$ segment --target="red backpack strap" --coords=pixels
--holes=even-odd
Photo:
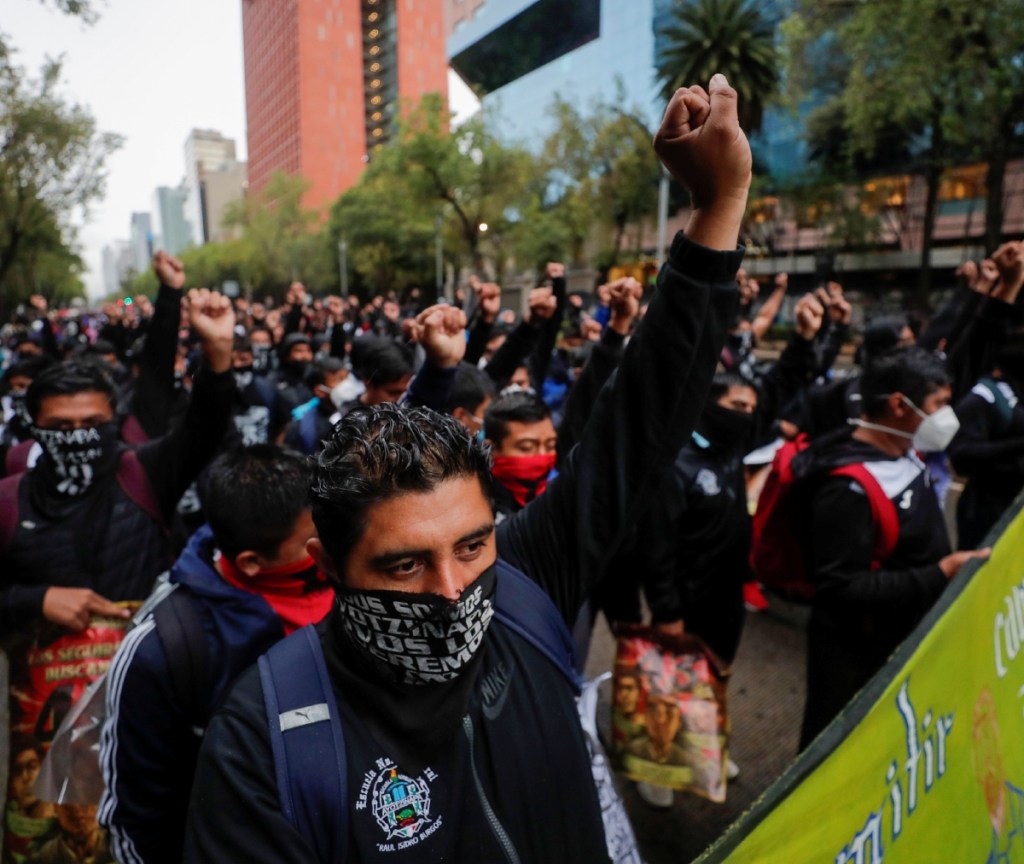
[[[5,459],[5,469],[7,475],[13,475],[23,473],[28,470],[28,462],[32,448],[35,444],[35,440],[30,438],[13,445],[7,452]]]
[[[118,464],[117,480],[128,497],[162,526],[166,527],[166,521],[149,479],[134,450],[127,450],[122,453]]]
[[[0,553],[6,550],[10,544],[17,526],[19,513],[19,493],[20,483],[25,474],[7,476],[0,481]]]
[[[856,463],[835,469],[832,474],[838,476],[846,476],[858,482],[864,490],[867,496],[876,530],[872,566],[877,569],[894,551],[899,537],[899,523],[898,514],[895,506],[885,493],[881,486],[864,464]]]

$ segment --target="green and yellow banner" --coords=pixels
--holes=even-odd
[[[925,621],[873,681],[729,832],[700,859],[700,864],[772,863],[893,864],[932,862],[1010,864],[1024,861],[1024,512],[1021,499],[993,533],[994,548],[990,559],[978,567],[966,566]]]

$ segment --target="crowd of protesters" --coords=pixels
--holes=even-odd
[[[917,624],[968,559],[987,555],[983,540],[1024,485],[1024,323],[1017,300],[1024,280],[1024,243],[1006,243],[979,265],[966,262],[950,300],[927,317],[887,316],[854,333],[852,304],[835,281],[794,298],[791,335],[774,361],[760,350],[791,286],[781,273],[766,300],[740,266],[735,244],[749,177],[749,150],[736,125],[734,95],[723,81],[677,93],[655,145],[664,163],[692,192],[696,217],[675,242],[656,288],[625,277],[583,293],[569,292],[564,266],[551,262],[519,310],[506,308],[500,286],[472,278],[452,302],[425,306],[419,291],[342,299],[293,282],[280,305],[189,289],[180,261],[158,252],[153,261],[159,292],[92,311],[51,310],[36,296],[4,325],[0,408],[0,626],[9,663],[11,745],[3,862],[89,862],[381,860],[416,847],[422,860],[458,859],[593,861],[608,854],[595,791],[571,789],[589,758],[571,723],[571,691],[537,645],[564,637],[570,665],[580,670],[597,610],[614,624],[649,620],[663,634],[700,636],[727,667],[736,658],[747,610],[763,608],[786,584],[761,585],[759,548],[787,543],[805,571],[810,612],[804,747],[827,726]],[[55,733],[88,685],[110,658],[101,741],[102,797],[43,798],[34,782]],[[267,727],[271,694],[292,699],[269,661],[253,672],[257,659],[288,636],[318,623],[322,644],[309,659],[336,694],[281,710],[281,728],[344,729],[344,740],[289,751]],[[761,486],[777,491],[781,452],[789,453],[785,519],[754,515]],[[523,574],[544,592],[561,630],[522,637],[544,614],[540,600],[519,611]],[[329,774],[325,789],[296,785],[290,805],[281,778],[288,759],[306,758],[305,774]],[[328,815],[314,826],[301,802],[327,796]],[[657,807],[672,802],[663,790],[645,784],[642,796]],[[953,478],[964,485],[951,519],[944,516]],[[295,718],[322,704],[334,723]]]

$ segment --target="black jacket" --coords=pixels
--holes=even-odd
[[[947,581],[937,563],[950,551],[945,525],[926,467],[913,451],[901,457],[888,456],[873,446],[853,438],[851,430],[841,430],[814,442],[808,450],[794,458],[792,469],[809,494],[810,508],[806,536],[812,578],[816,585],[811,627],[827,630],[832,638],[875,660],[880,665],[917,624],[943,590]],[[867,498],[858,485],[847,477],[829,475],[833,468],[856,463],[864,463],[896,508],[899,521],[899,537],[892,555],[875,570],[871,567],[875,528]]]
[[[570,685],[556,667],[520,636],[492,620],[473,666],[452,682],[399,693],[364,675],[336,644],[336,624],[329,620],[323,641],[334,688],[343,713],[349,763],[351,861],[416,861],[596,862],[607,859],[600,807]],[[741,255],[710,251],[677,237],[649,314],[628,350],[613,385],[602,392],[585,437],[545,493],[497,529],[498,556],[539,582],[571,627],[583,602],[646,508],[652,487],[667,470],[690,433],[706,395],[736,297],[734,278]],[[259,677],[250,671],[208,728],[196,775],[185,857],[196,864],[215,861],[306,862],[317,860],[309,842],[283,818],[278,802]],[[373,817],[372,789],[392,759],[406,775],[425,778],[430,788],[433,831],[407,850],[395,850]],[[498,842],[494,823],[502,825],[509,844]]]
[[[43,596],[51,586],[90,588],[110,600],[136,600],[146,598],[157,575],[171,563],[164,528],[125,494],[113,477],[79,498],[53,502],[49,515],[38,510],[32,488],[41,483],[41,473],[34,470],[0,481],[17,485],[19,508],[17,527],[9,544],[0,551],[0,636],[42,619]],[[189,407],[180,424],[170,434],[141,446],[136,452],[166,524],[170,523],[176,502],[216,450],[229,422],[233,381],[230,371],[216,376],[202,369],[196,376]]]
[[[742,586],[751,576],[748,562],[752,524],[747,507],[744,471],[741,451],[717,447],[696,432],[690,442],[682,449],[649,518],[643,523],[637,541],[637,566],[644,579],[645,594],[655,623],[683,620],[687,631],[701,636],[720,657],[731,663],[738,647],[744,616]]]

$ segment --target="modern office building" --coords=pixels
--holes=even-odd
[[[153,202],[153,225],[156,247],[164,250],[176,256],[192,242],[190,226],[184,215],[187,193],[183,185],[173,188],[161,186],[155,190]]]
[[[117,240],[102,248],[103,285],[105,295],[113,295],[121,290],[123,281],[130,275],[130,271],[133,269],[131,244],[125,240]]]
[[[235,141],[214,130],[193,129],[186,140],[184,149],[186,170],[184,185],[186,190],[185,217],[190,225],[192,242],[196,245],[201,245],[214,239],[213,235],[219,228],[219,222],[211,221],[205,201],[205,183],[208,175],[238,166]],[[242,194],[243,185],[239,185],[238,197]]]
[[[131,216],[130,238],[131,266],[135,273],[143,273],[149,268],[154,250],[152,228],[150,214],[146,212],[133,212]]]
[[[664,108],[656,72],[656,59],[664,47],[664,29],[672,17],[672,0],[446,0],[447,50],[452,68],[471,86],[484,92],[484,108],[498,115],[501,135],[529,143],[542,141],[554,125],[547,111],[556,96],[575,102],[583,111],[596,102],[617,104],[642,119],[649,128],[657,126]],[[756,153],[774,174],[797,170],[806,157],[799,139],[800,125],[785,112],[769,110],[764,119],[763,132],[752,141]],[[768,0],[764,5],[768,13],[781,20],[786,3],[781,0]]]
[[[220,242],[240,236],[241,230],[240,226],[226,227],[223,222],[228,205],[245,197],[248,185],[247,176],[247,162],[232,162],[203,174],[203,186],[204,222],[207,242]]]
[[[275,171],[302,175],[312,184],[305,203],[316,208],[325,207],[355,182],[375,148],[387,140],[393,119],[405,104],[413,104],[430,91],[447,95],[447,71],[442,0],[242,0],[249,172],[249,184],[255,192],[263,187]]]

